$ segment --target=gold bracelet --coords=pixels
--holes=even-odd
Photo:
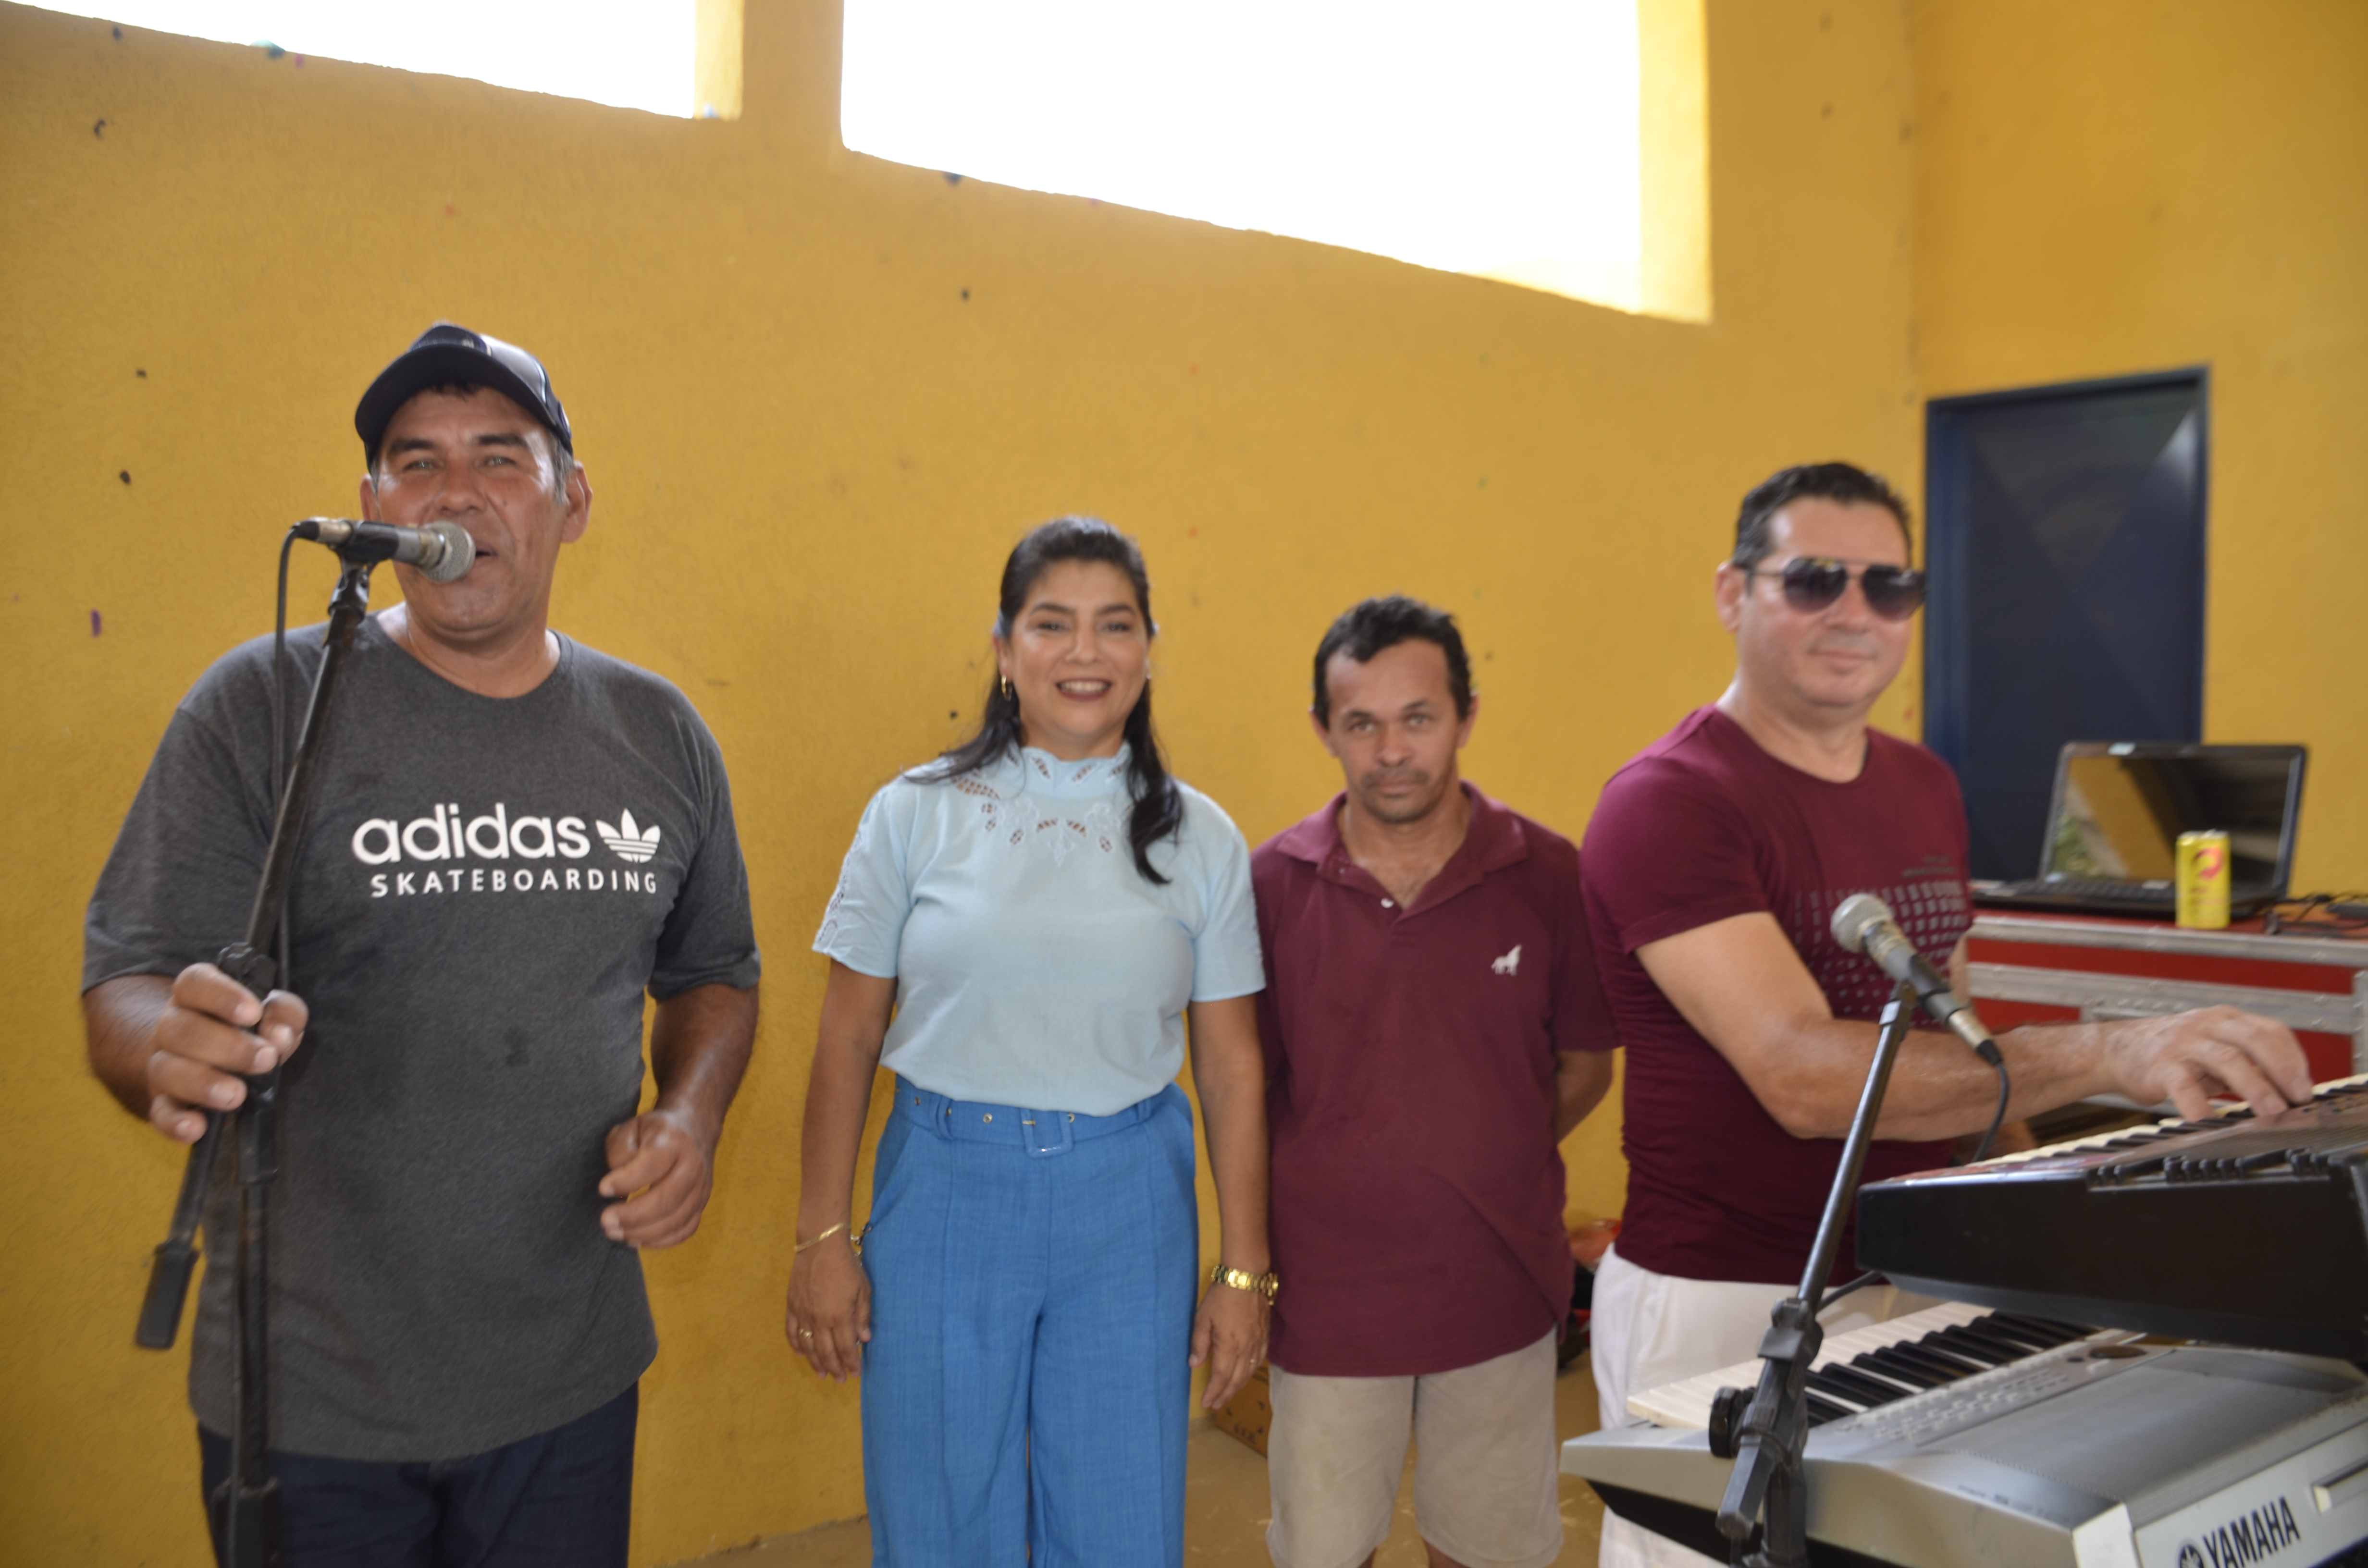
[[[1227,1267],[1221,1262],[1212,1267],[1210,1278],[1212,1284],[1221,1283],[1234,1289],[1248,1291],[1261,1296],[1271,1305],[1279,1291],[1279,1278],[1273,1271],[1254,1275],[1246,1270]]]
[[[793,1247],[793,1256],[808,1250],[832,1236],[847,1230],[849,1221],[842,1221],[829,1227],[808,1241],[796,1244]]]

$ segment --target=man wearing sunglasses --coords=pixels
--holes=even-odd
[[[1732,556],[1714,574],[1715,612],[1736,645],[1736,673],[1727,691],[1631,761],[1607,785],[1587,832],[1582,879],[1604,987],[1627,1054],[1624,1108],[1631,1188],[1622,1235],[1599,1273],[1594,1298],[1594,1367],[1605,1425],[1627,1422],[1627,1395],[1752,1358],[1773,1303],[1798,1285],[1892,987],[1875,965],[1835,944],[1827,923],[1844,897],[1873,891],[1919,949],[1961,969],[1972,913],[1965,883],[1967,829],[1953,773],[1930,751],[1870,728],[1868,711],[1903,667],[1925,585],[1911,564],[1907,506],[1882,479],[1845,463],[1782,470],[1744,498]],[[2020,1117],[2109,1091],[2201,1116],[2214,1093],[2274,1107],[2306,1097],[2312,1086],[2299,1047],[2283,1025],[2222,1006],[2167,1018],[2024,1028],[2001,1036]],[[1918,1031],[1900,1052],[1864,1171],[1869,1181],[1947,1164],[1952,1139],[1985,1128],[1997,1102],[1992,1071],[1946,1033]],[[1608,1516],[1603,1564],[1709,1562]],[[1920,1305],[1885,1288],[1859,1291],[1820,1317],[1829,1334]]]

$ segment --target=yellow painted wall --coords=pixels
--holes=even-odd
[[[0,1057],[14,1127],[0,1157],[0,1561],[32,1564],[202,1561],[181,1360],[129,1347],[133,1306],[179,1163],[84,1076],[75,998],[81,905],[171,705],[214,653],[269,624],[269,556],[287,520],[349,506],[359,466],[347,416],[368,376],[428,321],[446,315],[532,346],[553,368],[598,494],[591,533],[565,560],[554,613],[572,633],[673,677],[702,706],[731,761],[770,972],[759,1051],[723,1149],[718,1196],[695,1243],[648,1261],[665,1349],[645,1388],[635,1561],[654,1563],[860,1512],[855,1394],[803,1377],[779,1339],[799,1116],[821,970],[804,949],[862,799],[898,767],[936,751],[976,706],[996,568],[1019,530],[1060,510],[1097,510],[1141,535],[1156,573],[1161,721],[1179,771],[1225,804],[1255,841],[1312,810],[1336,782],[1300,717],[1311,647],[1333,613],[1367,592],[1407,590],[1455,608],[1471,636],[1486,705],[1468,769],[1488,790],[1576,835],[1611,768],[1723,685],[1730,660],[1707,597],[1739,493],[1782,462],[1846,454],[1915,484],[1919,428],[1911,324],[1953,388],[2204,358],[2203,350],[2140,341],[2076,364],[2038,332],[2024,360],[1980,359],[2003,326],[1952,335],[1932,301],[2003,314],[1928,260],[1939,218],[1917,201],[1914,70],[1936,52],[1977,77],[2031,64],[1974,6],[1912,12],[1891,0],[1713,0],[1707,7],[1714,321],[1643,318],[1321,246],[943,177],[845,153],[836,140],[837,8],[826,0],[751,0],[739,120],[691,122],[317,60],[303,62],[0,5],[0,658],[7,674],[0,790],[16,827],[0,920],[16,1047]],[[2269,465],[2222,448],[2214,568],[2252,587],[2215,594],[2214,729],[2248,726],[2238,633],[2285,632],[2277,593],[2326,594],[2310,577],[2228,563],[2241,517],[2226,487]],[[1607,1114],[1571,1143],[1575,1215],[1617,1210],[1616,1119]],[[2249,427],[2233,366],[2214,386],[2221,440],[2260,432],[2296,345],[2260,358]],[[2287,487],[2274,517],[2338,549],[2343,494],[2325,479]],[[318,558],[300,568],[299,603],[318,606],[329,575]],[[1878,717],[1912,733],[1912,672]],[[2297,248],[2282,267],[2334,277],[2338,262]],[[1948,174],[1975,203],[1996,175]],[[2202,286],[2156,308],[2216,308]],[[2281,211],[2338,195],[2321,181]],[[2047,95],[2097,95],[2076,74]]]
[[[2352,648],[2368,598],[2368,508],[2358,474],[2368,426],[2368,11],[2354,0],[2272,0],[2235,7],[2189,0],[1917,0],[1913,17],[1918,162],[1916,325],[1921,393],[1936,396],[2197,365],[2210,367],[2206,739],[2305,742],[2312,754],[2294,877],[2297,890],[2368,887],[2368,691]]]

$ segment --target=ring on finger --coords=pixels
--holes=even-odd
[[[812,1342],[814,1336],[813,1329],[802,1327],[796,1331],[798,1338],[804,1341]]]

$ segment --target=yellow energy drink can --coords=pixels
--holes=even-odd
[[[2176,842],[2176,924],[2182,927],[2220,930],[2229,925],[2230,852],[2228,834],[2221,831],[2193,831],[2180,834]]]

